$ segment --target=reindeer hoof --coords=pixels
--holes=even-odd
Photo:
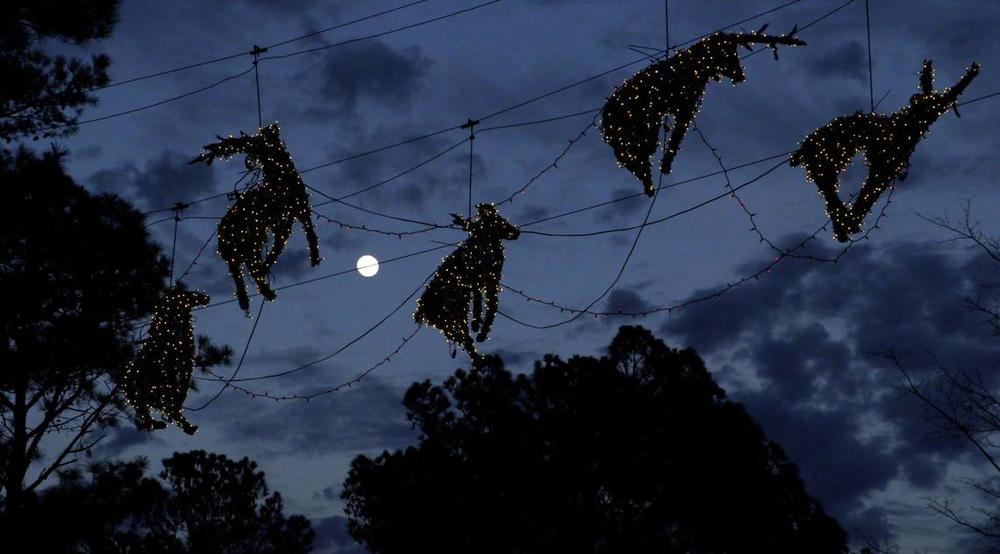
[[[484,333],[478,333],[476,337],[476,342],[480,342],[479,343],[483,342],[487,339],[487,335]]]
[[[479,322],[475,320],[471,322],[470,326],[472,331],[474,332],[478,332],[480,327],[480,326]]]

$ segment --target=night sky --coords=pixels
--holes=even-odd
[[[943,116],[916,150],[908,179],[898,185],[879,228],[833,264],[789,259],[717,299],[636,319],[582,317],[551,330],[533,330],[500,315],[482,352],[500,354],[511,370],[523,371],[544,354],[600,354],[620,324],[644,324],[674,347],[694,346],[731,396],[742,403],[800,467],[808,490],[851,532],[895,539],[905,551],[950,552],[962,542],[962,534],[926,510],[927,497],[969,500],[957,480],[981,469],[966,444],[936,438],[914,403],[896,391],[898,374],[871,353],[887,346],[909,351],[918,375],[932,354],[951,366],[989,370],[1000,353],[1000,344],[960,300],[996,278],[997,265],[921,217],[960,217],[967,201],[986,233],[1000,234],[996,221],[1000,99],[987,99]],[[464,14],[382,37],[260,63],[259,79],[264,123],[277,121],[299,170],[476,119],[642,57],[626,45],[664,46],[663,3],[650,0],[505,0]],[[351,458],[414,442],[400,399],[414,380],[439,381],[469,361],[462,353],[453,361],[441,334],[425,327],[394,357],[354,387],[309,401],[272,401],[227,391],[207,409],[190,416],[202,430],[191,438],[175,428],[151,434],[121,428],[103,443],[99,456],[148,456],[155,464],[175,450],[201,449],[255,459],[286,500],[286,511],[312,518],[319,552],[357,552],[345,529],[339,492]],[[864,1],[858,0],[800,34],[809,45],[745,59],[747,82],[710,84],[697,125],[728,167],[791,151],[813,128],[870,106]],[[257,99],[253,71],[204,92],[137,113],[86,124],[66,141],[71,175],[91,190],[115,192],[147,211],[231,190],[243,167],[241,158],[208,166],[186,165],[217,135],[257,130]],[[165,2],[125,0],[114,36],[93,48],[111,56],[113,79],[121,80],[275,43],[405,3],[401,1]],[[736,199],[727,197],[645,229],[619,282],[594,310],[634,312],[709,296],[774,260]],[[384,264],[374,279],[352,272],[283,290],[265,308],[239,376],[250,377],[291,369],[334,352],[372,327],[414,292],[450,248]],[[999,44],[1000,3],[969,0],[872,0],[871,7],[874,94],[883,112],[897,110],[916,92],[922,59],[934,59],[938,89],[954,84],[973,60],[984,65],[964,99],[1000,91]],[[574,307],[589,305],[615,278],[636,235],[636,230],[585,237],[523,235],[508,244],[504,282],[530,295]],[[641,184],[615,163],[611,150],[592,127],[557,164],[501,210],[515,225],[642,191]],[[593,119],[592,112],[547,123],[482,132],[473,143],[473,201],[500,201],[548,166]],[[467,142],[420,168],[348,201],[367,210],[444,225],[468,207],[469,150]],[[322,222],[317,222],[324,262],[311,269],[299,226],[274,273],[277,287],[350,269],[363,253],[385,260],[465,238],[461,231],[442,229],[398,238]],[[814,232],[825,220],[823,201],[801,171],[786,164],[739,192],[764,237],[788,248]],[[277,379],[240,383],[250,390],[276,395],[307,394],[344,382],[388,356],[413,329],[414,298],[369,334],[330,360]],[[304,173],[305,183],[335,197],[368,187],[426,160],[468,136],[456,129],[421,141]],[[103,117],[195,90],[250,68],[249,55],[104,90],[83,119]],[[480,128],[527,122],[599,108],[615,86],[644,66],[636,64],[482,122]],[[670,0],[670,43],[681,43],[782,3],[778,1]],[[385,31],[479,4],[463,0],[433,0],[271,50],[276,56]],[[650,200],[642,196],[527,228],[552,233],[584,233],[641,224]],[[188,208],[177,232],[177,273],[189,264],[228,205],[224,197]],[[197,312],[197,331],[242,351],[254,322],[231,303]],[[653,221],[722,194],[727,181],[720,174],[661,191],[651,214]],[[777,33],[803,26],[843,3],[838,0],[805,0],[745,25]],[[232,298],[233,286],[213,241],[184,282],[223,301]],[[664,185],[718,171],[710,150],[691,131]],[[548,326],[572,315],[504,291],[499,310],[522,322]],[[332,203],[317,210],[334,220],[392,231],[416,231],[422,227]],[[819,257],[835,257],[842,247],[827,229],[801,251]],[[734,187],[760,175],[781,159],[729,172]],[[187,403],[198,406],[217,392],[220,384],[205,380]],[[173,223],[149,227],[169,253]],[[862,171],[850,171],[843,189],[856,190]]]

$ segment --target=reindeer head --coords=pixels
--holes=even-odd
[[[196,307],[208,305],[210,301],[210,297],[206,294],[202,292],[194,290],[188,290],[178,285],[168,290],[164,296],[164,302],[172,304],[175,307],[185,311],[190,311]]]
[[[283,144],[280,135],[280,131],[277,123],[273,123],[260,129],[256,135],[247,136],[249,143],[246,153],[245,165],[248,170],[252,170],[264,167],[266,159],[272,156],[283,148]],[[241,131],[241,135],[245,136]]]
[[[764,44],[772,49],[777,60],[777,45],[786,45],[793,46],[804,45],[806,43],[794,37],[798,28],[794,28],[789,33],[777,36],[763,34],[768,25],[764,25],[760,30],[753,32],[731,33],[716,33],[700,41],[694,46],[690,48],[692,54],[703,58],[711,68],[710,78],[719,81],[723,78],[728,78],[735,84],[746,80],[745,72],[741,64],[738,47],[742,46],[746,49],[752,51],[752,44]]]
[[[957,105],[957,100],[971,82],[978,74],[980,70],[980,65],[974,62],[970,65],[965,74],[954,87],[949,88],[939,91],[934,91],[934,75],[933,62],[925,59],[920,76],[920,93],[912,95],[909,101],[909,109],[912,115],[917,117],[921,121],[931,122],[950,109],[955,108],[958,116]]]
[[[495,205],[488,203],[482,203],[477,205],[478,217],[470,223],[469,227],[470,234],[479,233],[488,237],[498,237],[505,240],[516,240],[519,236],[519,229],[500,215]]]

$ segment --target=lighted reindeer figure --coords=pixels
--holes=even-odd
[[[458,248],[445,258],[420,298],[413,316],[416,322],[434,327],[441,331],[449,342],[463,348],[477,366],[481,361],[470,332],[477,332],[476,342],[483,342],[488,337],[497,311],[501,274],[505,258],[503,240],[517,240],[520,231],[500,215],[494,204],[477,204],[478,218],[468,219],[453,213],[454,222],[469,233],[469,238],[459,244]],[[472,314],[471,322],[469,317],[470,301]],[[451,355],[455,356],[456,352],[453,348]]]
[[[954,87],[939,91],[933,90],[934,78],[932,62],[925,59],[920,77],[920,93],[911,96],[908,105],[891,114],[857,112],[852,115],[839,117],[807,136],[790,160],[792,166],[803,165],[808,180],[816,184],[826,203],[827,214],[833,224],[834,236],[840,242],[849,242],[850,236],[862,230],[864,219],[882,194],[896,179],[905,180],[909,167],[909,161],[918,143],[926,134],[933,123],[950,109],[954,108],[957,116],[957,99],[980,71],[980,66],[974,62]],[[852,205],[846,205],[838,194],[840,174],[845,171],[859,152],[864,152],[868,175]]]
[[[176,423],[186,434],[194,434],[198,429],[183,416],[182,407],[192,383],[191,379],[196,353],[192,312],[195,307],[207,305],[211,298],[204,293],[186,290],[176,286],[167,290],[155,310],[150,324],[148,337],[144,340],[136,357],[126,368],[121,385],[126,400],[134,409],[138,428],[143,430],[164,429],[168,423]],[[164,421],[152,419],[151,410],[158,411]]]
[[[746,33],[716,33],[699,41],[690,47],[645,68],[616,89],[603,107],[601,130],[605,141],[612,147],[617,161],[643,183],[646,194],[651,196],[655,193],[650,160],[657,150],[661,125],[670,135],[661,159],[660,171],[669,175],[674,158],[687,131],[699,111],[709,80],[720,82],[724,77],[730,79],[734,85],[746,79],[740,60],[738,46],[750,50],[752,44],[762,44],[772,48],[776,60],[778,45],[805,45],[803,41],[795,38],[796,27],[788,34],[777,36],[764,35],[766,25],[757,31]],[[672,130],[667,118],[673,116]]]
[[[262,169],[262,180],[255,186],[240,194],[221,220],[218,229],[218,252],[227,263],[235,285],[239,305],[246,313],[249,308],[249,299],[243,277],[243,265],[254,280],[261,295],[268,300],[275,300],[276,294],[269,284],[269,272],[284,248],[292,232],[294,222],[299,220],[305,232],[309,247],[311,266],[317,266],[321,260],[318,247],[318,239],[313,226],[308,192],[288,153],[280,136],[278,125],[273,123],[252,136],[241,132],[239,137],[220,138],[219,142],[205,145],[203,153],[190,163],[204,162],[208,164],[220,157],[227,159],[238,154],[246,154],[245,164],[248,170]],[[270,252],[264,254],[270,240]]]

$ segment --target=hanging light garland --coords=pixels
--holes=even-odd
[[[661,125],[672,133],[661,158],[660,171],[669,175],[673,160],[688,129],[698,112],[709,80],[719,81],[723,78],[729,78],[735,86],[746,79],[740,60],[738,46],[751,50],[751,44],[762,44],[772,48],[776,60],[778,45],[798,46],[806,44],[795,37],[797,27],[787,34],[776,36],[764,35],[767,24],[758,31],[749,33],[715,33],[665,59],[652,64],[627,80],[613,92],[603,108],[601,129],[604,140],[612,147],[617,161],[643,183],[646,194],[652,196],[654,192],[650,159],[655,153],[659,144],[659,132]],[[673,120],[672,131],[666,119],[671,116]]]
[[[517,240],[520,230],[500,215],[494,204],[477,204],[478,217],[471,220],[452,213],[454,223],[469,233],[469,238],[459,244],[458,248],[444,259],[418,301],[413,317],[417,323],[437,328],[451,344],[463,347],[477,366],[482,359],[476,349],[471,333],[477,331],[476,342],[482,342],[487,339],[497,311],[501,277],[505,257],[503,240]],[[471,322],[469,317],[470,301],[472,314]],[[453,358],[457,352],[453,349],[451,353]]]
[[[245,164],[248,170],[262,169],[263,176],[261,182],[241,193],[236,193],[236,200],[223,217],[218,227],[218,253],[227,263],[236,287],[236,293],[241,309],[248,313],[249,299],[243,277],[243,265],[254,280],[261,295],[268,300],[275,300],[276,294],[269,284],[269,272],[282,252],[291,234],[294,221],[299,221],[304,229],[309,247],[311,265],[316,267],[321,261],[318,246],[318,239],[313,226],[308,192],[283,143],[277,123],[273,123],[252,136],[241,132],[239,137],[220,138],[219,142],[206,145],[202,153],[190,163],[204,162],[210,165],[215,158],[228,159],[238,154],[246,154]],[[271,250],[264,255],[270,238],[272,242]]]
[[[933,91],[934,75],[932,62],[925,59],[920,77],[920,93],[912,95],[908,105],[891,114],[857,112],[852,115],[839,117],[808,135],[790,158],[790,165],[804,167],[808,181],[815,183],[825,201],[827,215],[833,223],[834,237],[841,242],[849,242],[850,236],[862,230],[864,219],[882,194],[896,179],[905,180],[909,169],[909,161],[917,145],[935,121],[953,107],[957,116],[957,99],[980,71],[980,66],[974,62],[955,86],[941,91]],[[859,152],[864,152],[868,175],[852,205],[846,205],[839,196],[840,176]]]
[[[189,291],[178,285],[167,290],[154,310],[149,329],[149,335],[142,343],[135,359],[127,365],[121,385],[127,403],[134,409],[137,427],[142,430],[164,429],[168,423],[176,423],[186,434],[194,434],[198,429],[183,416],[182,407],[192,383],[191,379],[196,353],[192,310],[196,307],[208,305],[210,296],[198,291]],[[164,421],[152,419],[152,410],[158,411]]]

